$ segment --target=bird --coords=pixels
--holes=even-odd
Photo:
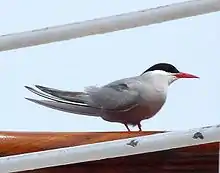
[[[141,120],[149,119],[156,115],[161,109],[166,101],[169,86],[174,82],[180,79],[199,78],[199,77],[189,73],[180,72],[175,66],[169,63],[157,63],[138,75],[121,79],[119,79],[101,86],[90,86],[84,87],[84,92],[63,90],[39,85],[33,85],[37,88],[35,89],[29,86],[24,87],[35,94],[44,98],[45,99],[41,100],[26,97],[25,99],[40,105],[60,111],[81,115],[100,117],[104,120],[110,122],[121,123],[126,127],[127,131],[131,131],[129,126],[138,126],[139,131],[142,131]]]

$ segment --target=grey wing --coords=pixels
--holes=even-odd
[[[136,80],[131,78],[126,78],[128,79],[124,79],[116,81],[99,88],[97,87],[93,87],[87,88],[87,90],[86,91],[94,103],[106,110],[127,110],[134,107],[138,105],[139,92],[138,91],[136,85],[137,85],[137,81]]]
[[[55,89],[44,87],[43,86],[43,90],[45,90],[45,93],[38,91],[31,87],[25,86],[28,90],[35,94],[44,98],[49,99],[47,100],[39,100],[27,98],[26,99],[33,102],[47,107],[65,112],[73,113],[77,114],[93,116],[101,116],[101,112],[99,108],[91,106],[91,104],[85,104],[89,101],[83,97],[82,98],[78,97],[77,98],[78,94],[83,96],[86,93],[78,92],[74,92],[67,94],[67,92],[65,91]],[[53,94],[47,95],[52,92],[50,91],[53,91]],[[67,99],[63,99],[68,95]],[[72,96],[72,99],[68,99],[71,97],[69,96]],[[76,101],[71,101],[71,100],[75,100]],[[76,96],[76,98],[73,97]],[[61,94],[63,93],[64,95]],[[62,97],[57,97],[60,96]]]
[[[130,109],[137,105],[137,101],[139,93],[134,86],[136,85],[135,80],[127,79],[116,81],[102,87],[91,87],[87,89],[87,92],[75,92],[60,90],[52,88],[36,85],[36,86],[42,93],[30,87],[26,86],[27,89],[35,94],[50,100],[52,101],[39,101],[32,99],[28,99],[34,102],[51,108],[73,113],[90,115],[97,116],[101,115],[101,111],[103,108],[110,111],[113,110],[125,111]]]

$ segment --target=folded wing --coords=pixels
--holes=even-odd
[[[27,98],[28,100],[41,105],[54,109],[66,112],[86,115],[97,116],[101,116],[103,110],[106,112],[123,111],[127,111],[133,107],[137,106],[137,99],[139,95],[138,91],[131,85],[125,80],[115,82],[111,83],[102,87],[91,87],[87,88],[85,92],[75,92],[60,90],[43,86],[37,85],[35,86],[41,91],[37,91],[36,89],[26,86],[27,89],[35,94],[45,98],[49,100],[39,100],[31,99]]]

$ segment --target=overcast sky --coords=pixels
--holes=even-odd
[[[0,130],[39,131],[111,131],[126,130],[122,124],[106,122],[100,118],[89,117],[65,113],[47,108],[28,102],[24,97],[36,97],[25,89],[23,85],[31,85],[38,84],[60,89],[82,91],[86,85],[102,85],[117,79],[140,74],[150,66],[159,62],[168,62],[174,64],[179,70],[200,76],[201,80],[179,80],[170,87],[166,104],[156,116],[151,119],[142,122],[143,130],[179,130],[209,125],[219,124],[219,94],[220,82],[219,78],[220,56],[220,12],[206,15],[178,20],[161,24],[116,32],[103,35],[85,37],[79,39],[5,52],[0,52],[1,105],[0,116]],[[80,21],[117,14],[149,8],[181,1],[177,0],[158,0],[150,1],[138,0],[134,1],[116,0],[106,1],[96,0],[90,1],[86,0],[74,1],[67,0],[59,1],[45,1],[41,0],[35,1],[22,0],[18,1],[8,0],[1,3],[0,18],[1,25],[0,34],[5,34],[35,29],[50,26]]]

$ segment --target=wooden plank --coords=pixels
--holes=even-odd
[[[0,157],[17,154],[34,152],[58,148],[88,144],[107,141],[139,136],[150,135],[156,133],[162,133],[162,131],[148,131],[144,132],[77,132],[79,133],[73,132],[0,132]]]
[[[123,157],[108,159],[89,162],[61,166],[49,168],[45,168],[37,170],[31,171],[26,171],[23,173],[63,173],[61,172],[70,173],[92,173],[90,172],[99,173],[139,173],[143,172],[152,173],[177,173],[175,172],[188,173],[196,172],[203,173],[218,173],[219,144],[220,143],[209,143],[211,144],[206,144],[195,146],[182,148],[163,151],[150,153],[147,153],[135,155]]]

